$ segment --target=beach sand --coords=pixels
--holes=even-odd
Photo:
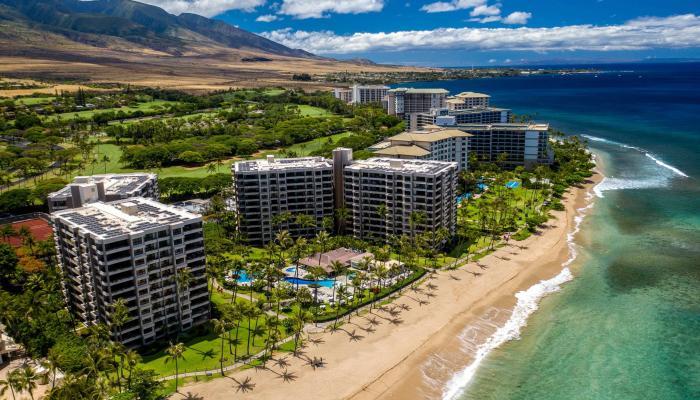
[[[283,368],[268,364],[272,370],[247,370],[234,373],[227,377],[180,387],[181,394],[194,394],[206,400],[230,399],[236,391],[236,382],[249,377],[255,385],[252,391],[236,393],[234,397],[244,399],[403,399],[440,398],[442,387],[452,374],[468,364],[469,360],[465,360],[463,334],[466,327],[473,326],[471,341],[476,344],[484,341],[503,321],[507,320],[516,301],[514,294],[559,273],[568,257],[567,234],[574,229],[576,210],[585,206],[588,200],[585,194],[602,178],[597,173],[585,187],[572,189],[565,197],[566,211],[552,212],[553,217],[539,233],[521,242],[512,242],[490,255],[453,271],[441,271],[425,281],[420,292],[408,290],[391,304],[408,306],[410,310],[395,309],[401,314],[392,316],[388,311],[374,310],[372,314],[355,316],[337,332],[313,334],[322,342],[308,345],[302,358],[286,355],[289,365]],[[312,368],[304,359],[322,356],[324,367]],[[284,382],[278,374],[285,369],[295,375],[293,382]],[[176,394],[171,397],[179,400],[184,395]]]

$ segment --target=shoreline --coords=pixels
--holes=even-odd
[[[245,393],[239,392],[235,396],[245,399],[313,398],[334,399],[410,399],[441,398],[443,387],[453,375],[466,367],[464,337],[468,333],[475,345],[482,343],[509,318],[516,304],[515,294],[561,273],[569,256],[568,235],[574,231],[578,211],[593,200],[587,193],[603,178],[597,168],[591,180],[580,188],[572,188],[565,196],[565,211],[551,211],[553,216],[541,231],[521,242],[514,242],[479,260],[453,271],[440,271],[419,291],[406,290],[389,305],[407,305],[409,310],[398,309],[398,318],[387,311],[374,310],[372,314],[355,316],[333,333],[312,334],[318,343],[308,345],[302,358],[297,358],[281,353],[278,357],[285,357],[289,365],[282,367],[270,366],[272,371],[250,369],[234,373],[229,376],[187,385],[170,398],[179,399],[189,392],[208,400],[227,399],[236,388],[234,379],[240,381],[249,377],[255,385],[254,390]],[[322,358],[325,365],[321,368],[312,368],[304,358]],[[285,369],[296,377],[291,383],[285,383],[279,376]],[[464,327],[476,327],[468,332]],[[435,289],[425,288],[434,285]]]

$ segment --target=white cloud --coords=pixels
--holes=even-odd
[[[256,18],[256,21],[259,22],[271,22],[275,21],[279,19],[276,15],[268,14],[264,15],[261,15]]]
[[[441,49],[483,51],[574,51],[578,50],[607,51],[641,50],[655,48],[700,48],[700,16],[691,14],[666,17],[649,17],[632,20],[623,24],[602,26],[590,25],[575,25],[545,28],[443,28],[427,30],[368,33],[357,33],[350,35],[337,35],[329,31],[308,32],[285,29],[263,33],[263,36],[293,48],[299,48],[318,54],[345,54],[374,51],[396,51],[426,49]]]
[[[253,11],[257,7],[265,4],[266,0],[139,0],[140,2],[150,4],[162,8],[170,13],[178,15],[182,13],[191,13],[198,14],[203,16],[210,17],[217,15],[229,10],[240,10],[249,12]]]
[[[495,15],[497,16],[491,16],[480,18],[470,18],[469,21],[483,23],[495,22],[500,21],[502,19],[500,15]]]
[[[448,2],[440,1],[432,3],[427,4],[421,7],[421,11],[424,11],[429,13],[446,12],[472,8],[485,5],[487,0],[453,0]]]
[[[329,13],[346,14],[356,14],[381,11],[384,6],[384,0],[283,0],[278,13],[292,16],[301,19],[327,17]]]
[[[517,11],[510,14],[502,19],[502,23],[507,24],[526,24],[531,17],[532,17],[532,13],[526,12]]]
[[[470,16],[474,17],[481,16],[496,16],[500,15],[501,10],[500,9],[500,4],[495,5],[491,5],[491,6],[483,4],[475,7],[470,13]]]

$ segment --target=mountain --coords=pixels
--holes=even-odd
[[[0,22],[18,25],[25,30],[35,31],[37,35],[48,33],[60,35],[71,41],[98,47],[109,48],[113,46],[124,47],[124,42],[131,43],[137,47],[174,55],[180,55],[190,53],[211,53],[219,48],[254,51],[271,55],[306,58],[317,57],[303,50],[292,49],[262,37],[225,23],[193,14],[172,15],[160,8],[130,0],[95,0],[91,1],[69,0],[0,0]],[[0,38],[10,36],[22,42],[33,38],[16,37],[11,31],[0,30]]]

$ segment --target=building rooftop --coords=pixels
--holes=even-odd
[[[416,94],[449,94],[449,90],[438,88],[396,88],[394,89],[390,89],[389,92],[402,92],[411,94],[415,93]]]
[[[314,267],[318,266],[324,269],[329,274],[333,272],[332,263],[335,261],[339,262],[344,265],[349,266],[352,262],[361,260],[364,258],[374,259],[373,253],[356,251],[341,247],[321,254],[317,253],[313,255],[300,260],[299,263],[310,267]]]
[[[442,129],[440,130],[422,131],[418,131],[403,133],[388,138],[389,141],[399,141],[422,142],[433,142],[446,139],[460,137],[466,137],[473,136],[472,134],[456,129]]]
[[[389,89],[389,87],[384,85],[367,85],[356,84],[352,85],[352,88],[369,89]]]
[[[430,154],[430,152],[418,146],[414,145],[399,145],[395,146],[391,146],[375,151],[375,154],[386,156],[409,156],[420,157],[425,156]]]
[[[482,93],[467,91],[465,92],[461,92],[454,97],[459,98],[489,98],[492,96]]]
[[[471,130],[498,130],[521,131],[545,131],[549,129],[549,124],[525,123],[499,123],[495,124],[458,124],[453,127],[460,130],[464,129]]]
[[[198,214],[191,213],[183,209],[163,204],[153,200],[139,197],[132,198],[106,203],[101,202],[91,203],[79,208],[57,211],[52,214],[52,218],[57,219],[66,224],[73,227],[78,227],[100,239],[107,239],[129,234],[135,234],[172,224],[183,223],[200,218]]]
[[[398,159],[391,158],[372,158],[365,160],[357,161],[344,169],[347,171],[363,171],[372,170],[382,172],[398,172],[424,174],[433,175],[451,168],[457,168],[457,163],[453,162],[449,162],[426,160]]]
[[[141,190],[144,185],[148,182],[157,179],[157,174],[149,173],[128,173],[126,174],[108,174],[88,176],[78,176],[74,178],[72,184],[87,186],[91,186],[98,182],[104,182],[106,195],[117,195],[128,196]],[[71,196],[71,191],[70,184],[58,191],[49,194],[48,198]]]
[[[260,172],[275,171],[295,169],[321,169],[332,168],[332,162],[322,157],[307,157],[295,158],[277,159],[273,156],[269,156],[265,159],[245,161],[240,161],[233,164],[233,171],[237,173],[252,172]]]

